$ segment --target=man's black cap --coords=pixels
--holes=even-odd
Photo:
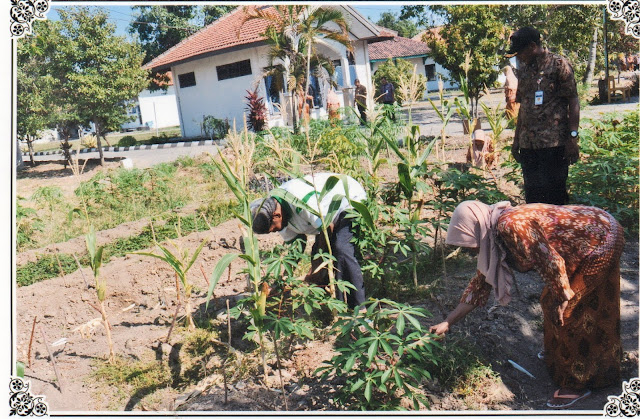
[[[523,27],[514,32],[510,37],[511,45],[509,49],[506,54],[506,57],[511,57],[515,56],[520,52],[530,45],[531,41],[539,45],[540,43],[540,35],[539,31],[531,27]]]

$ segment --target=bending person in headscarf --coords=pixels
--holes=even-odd
[[[321,213],[328,226],[329,239],[333,255],[337,259],[334,266],[336,279],[350,282],[355,288],[348,291],[347,302],[352,309],[365,301],[365,295],[362,271],[355,254],[355,246],[351,241],[353,237],[352,221],[347,215],[346,209],[352,208],[350,201],[360,202],[366,199],[366,193],[361,185],[352,177],[330,173],[318,173],[313,176],[309,175],[301,179],[292,179],[276,188],[284,192],[285,199],[274,195],[273,190],[270,197],[259,199],[251,203],[253,222],[253,231],[259,235],[278,231],[286,243],[299,239],[306,242],[306,235],[316,235],[311,254],[317,254],[319,250],[328,251],[322,230],[322,219],[300,206],[296,206],[297,201],[301,201],[317,212]],[[318,202],[319,195],[331,177],[346,177],[348,190],[340,179]],[[311,271],[305,280],[323,285],[318,279],[319,275],[312,274],[320,264],[321,258],[313,260]],[[332,220],[325,219],[338,201],[339,205]],[[337,292],[337,298],[343,300],[342,292]]]
[[[467,201],[460,204],[453,213],[447,235],[448,244],[474,249],[478,252],[477,271],[464,292],[458,305],[443,322],[431,327],[432,332],[441,335],[447,334],[450,327],[475,308],[486,304],[492,288],[498,302],[504,306],[510,301],[513,278],[511,268],[524,272],[535,269],[546,283],[540,301],[544,316],[544,360],[550,375],[559,388],[549,399],[547,406],[554,408],[567,407],[590,394],[590,389],[618,384],[622,351],[620,336],[620,258],[624,244],[623,228],[610,214],[598,208],[583,206],[557,206],[546,204],[529,204],[513,207],[504,202],[489,206],[477,201]]]
[[[503,72],[506,78],[504,83],[505,103],[506,103],[505,114],[508,119],[513,119],[518,116],[519,108],[520,104],[516,102],[516,93],[518,84],[518,80],[514,73],[513,68],[509,65],[503,68]]]

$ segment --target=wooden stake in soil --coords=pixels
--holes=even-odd
[[[35,329],[37,318],[37,316],[35,316],[33,322],[31,334],[28,349],[28,368],[31,369],[31,353],[32,345]]]
[[[56,259],[59,269],[60,272],[64,282],[65,287],[68,287],[66,280],[65,272],[64,271],[61,264],[60,260],[59,260],[57,252],[55,252],[54,255]]]
[[[169,340],[173,329],[175,325],[176,320],[178,315],[178,313],[181,307],[181,303],[179,301],[178,303],[172,321],[168,334],[166,338],[166,343],[169,343]]]
[[[282,374],[282,366],[280,360],[279,352],[278,348],[277,341],[274,336],[274,350],[275,352],[278,365],[278,370],[283,398],[284,399],[285,411],[289,411],[288,406],[287,397],[284,386]]]
[[[89,285],[87,281],[83,271],[82,272],[82,267],[75,253],[73,253],[73,256],[77,264],[78,268],[78,269],[80,272],[84,282],[87,289],[89,289]]]
[[[210,284],[210,283],[206,275],[203,264],[201,262],[200,267],[200,268],[204,278],[207,285],[208,288]]]
[[[231,327],[230,314],[229,299],[226,299],[227,317],[228,338],[228,344],[230,348],[231,346]]]
[[[47,338],[43,328],[42,329],[42,325],[38,325],[43,338],[44,343],[49,354],[50,359],[55,373],[58,384],[59,389],[62,394],[63,392],[61,377],[58,371],[53,353],[50,348],[47,342]]]

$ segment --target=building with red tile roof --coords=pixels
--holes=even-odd
[[[371,62],[382,61],[392,58],[418,58],[428,56],[430,50],[425,43],[402,37],[397,36],[392,39],[379,42],[371,43],[369,46],[369,54]]]
[[[397,36],[391,39],[369,44],[369,54],[372,70],[374,73],[382,63],[388,60],[404,59],[414,65],[417,73],[426,77],[427,81],[427,88],[425,92],[425,97],[429,92],[438,91],[438,76],[442,77],[445,80],[444,89],[454,88],[456,84],[446,81],[449,72],[430,58],[430,48],[423,42],[416,40],[416,37],[411,39]]]
[[[241,6],[192,35],[149,62],[143,67],[156,71],[170,70],[174,80],[183,137],[203,136],[202,123],[207,116],[234,121],[241,128],[245,110],[247,90],[258,89],[259,96],[264,97],[268,108],[270,126],[287,124],[287,113],[280,110],[288,104],[285,94],[274,90],[274,83],[262,73],[269,64],[268,52],[269,48],[263,35],[268,23],[259,19],[247,20],[247,7],[274,7],[270,6]],[[329,42],[324,42],[318,46],[319,53],[331,59],[336,67],[338,92],[343,104],[350,104],[353,99],[353,80],[358,77],[365,85],[370,87],[371,73],[368,43],[392,38],[395,34],[391,31],[379,27],[370,22],[352,7],[347,5],[328,5],[341,11],[348,23],[352,50],[348,51],[344,46]],[[315,90],[313,116],[324,116],[329,83],[312,77]]]

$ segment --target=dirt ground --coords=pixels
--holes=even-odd
[[[96,303],[95,290],[85,285],[93,280],[89,267],[70,274],[16,289],[16,352],[19,360],[28,365],[24,377],[31,382],[31,394],[45,396],[51,412],[72,411],[173,411],[177,409],[197,411],[271,411],[285,408],[279,381],[272,375],[268,390],[255,378],[232,383],[228,389],[228,403],[224,403],[225,393],[220,375],[214,372],[201,382],[178,393],[170,388],[158,390],[153,397],[143,397],[139,394],[119,395],[115,387],[99,384],[91,374],[106,356],[105,329],[94,321],[101,315],[89,305]],[[486,382],[471,395],[450,394],[435,381],[424,388],[431,401],[431,409],[440,411],[485,410],[544,410],[546,400],[555,389],[537,353],[542,347],[541,311],[538,299],[543,286],[537,274],[517,274],[518,293],[508,307],[495,307],[491,304],[475,311],[456,327],[449,336],[473,341],[502,380]],[[179,347],[160,343],[166,338],[176,306],[175,281],[172,271],[164,262],[147,257],[130,255],[114,259],[102,267],[101,276],[108,283],[107,310],[110,317],[116,355],[132,362],[149,359],[168,363]],[[291,359],[284,363],[283,377],[289,410],[306,411],[337,410],[331,398],[336,389],[334,382],[321,382],[312,372],[333,355],[331,336],[297,346]],[[622,380],[628,381],[638,375],[638,240],[630,240],[626,245],[622,261],[621,286],[622,331],[624,356]],[[206,283],[200,272],[200,266],[209,275],[222,256],[230,252],[240,252],[234,239],[241,235],[237,221],[231,220],[208,231],[190,234],[177,242],[182,246],[193,251],[204,238],[207,242],[190,275],[198,289],[195,293],[196,318],[205,315]],[[29,196],[35,186],[56,185],[71,193],[80,180],[93,176],[99,168],[90,166],[80,179],[61,175],[59,165],[43,164],[34,169],[27,169],[17,179],[17,194]],[[475,268],[471,263],[449,271],[449,287],[432,300],[408,302],[428,309],[434,316],[428,323],[438,323],[456,304]],[[229,278],[225,274],[215,290],[215,300],[207,315],[224,315],[224,300],[229,299],[232,305],[245,290],[246,280],[238,271],[242,264],[234,261]],[[82,253],[85,248],[84,240],[79,238],[15,256],[18,266],[47,252]],[[598,391],[575,408],[602,411],[609,395],[618,396],[623,392],[620,385]],[[146,224],[143,220],[98,233],[98,244],[132,235]],[[43,337],[53,352],[62,381],[58,382]],[[260,242],[266,250],[280,241],[279,236],[270,235]],[[529,371],[535,378],[531,378],[511,366],[507,360],[514,361]],[[28,350],[34,318],[37,321],[30,360]],[[180,332],[175,330],[170,343],[178,341]]]

